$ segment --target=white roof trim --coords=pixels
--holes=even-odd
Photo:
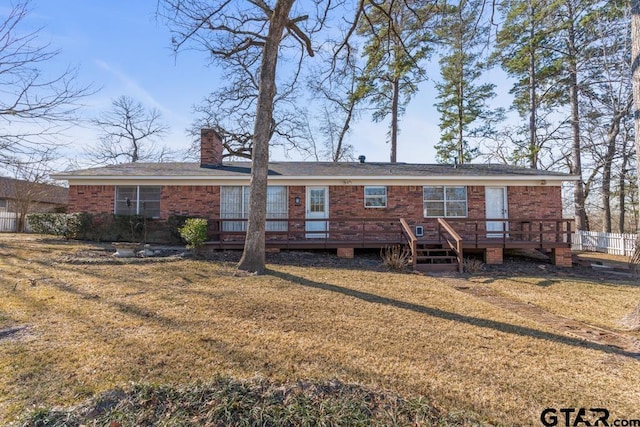
[[[521,186],[560,185],[566,181],[574,181],[579,178],[572,176],[552,176],[536,175],[534,176],[391,176],[372,176],[368,177],[340,176],[329,177],[323,176],[269,176],[268,181],[275,184],[294,186],[299,186],[308,184],[344,186],[353,185],[388,185],[392,186],[411,185],[444,185],[448,184],[471,185],[483,184]],[[194,185],[198,186],[211,185],[247,185],[250,181],[250,177],[215,176],[77,176],[57,174],[51,176],[55,179],[68,180],[70,185],[138,185],[142,184],[153,185]]]

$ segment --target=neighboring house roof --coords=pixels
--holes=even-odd
[[[456,180],[461,181],[478,180],[532,180],[567,181],[577,179],[573,176],[564,173],[496,164],[465,164],[461,165],[429,164],[358,162],[269,162],[269,179],[274,181],[309,180],[351,180],[366,181],[377,180],[381,181],[400,180]],[[74,181],[103,181],[129,179],[156,180],[227,180],[250,179],[251,162],[227,162],[220,166],[202,166],[198,163],[134,163],[124,164],[57,173],[53,178]]]
[[[50,184],[38,183],[40,184],[34,184],[38,187],[33,192],[35,200],[31,200],[34,202],[47,203],[59,205],[66,205],[68,202],[68,188]],[[0,199],[11,199],[13,200],[18,198],[16,193],[19,191],[21,186],[30,185],[35,185],[28,181],[5,177],[0,177]]]

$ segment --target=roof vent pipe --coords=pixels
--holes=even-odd
[[[361,155],[358,158],[359,162],[361,163],[365,163],[366,157],[367,156]]]
[[[456,157],[454,157],[454,168],[457,168],[458,164],[458,158]]]

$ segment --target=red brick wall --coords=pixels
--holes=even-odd
[[[561,187],[557,186],[524,186],[520,187],[510,186],[508,189],[508,209],[509,217],[516,219],[524,218],[539,219],[551,219],[562,218],[562,206]]]
[[[220,186],[162,186],[160,208],[161,214],[161,218],[167,218],[172,215],[179,215],[200,216],[206,218],[219,216],[220,210]]]
[[[69,188],[69,193],[68,212],[87,212],[95,214],[100,213],[114,213],[115,186],[111,185],[71,185]]]
[[[330,212],[330,217],[363,218],[398,218],[402,217],[409,218],[422,218],[423,210],[423,193],[422,186],[387,186],[387,208],[366,208],[364,205],[364,186],[333,186],[329,187],[330,200],[329,204]]]
[[[485,218],[486,205],[485,204],[485,186],[468,186],[467,189],[468,213],[468,218]]]
[[[306,191],[306,187],[302,186],[291,186],[288,188],[289,206],[288,205],[289,213],[289,217],[297,219],[304,218],[305,216]],[[298,197],[300,201],[297,205],[295,202],[295,198]]]
[[[387,186],[387,208],[364,208],[364,186],[329,186],[330,217],[355,218],[406,218],[410,223],[426,225],[435,221],[423,219],[423,199],[422,186]],[[220,193],[219,186],[163,186],[161,197],[161,217],[166,218],[171,215],[184,215],[210,217],[218,217],[220,208]],[[541,219],[562,217],[561,188],[556,186],[532,187],[523,187],[509,186],[508,191],[509,217],[514,218],[528,218]],[[83,185],[72,185],[69,189],[69,212],[112,213],[114,209],[115,186]],[[483,218],[485,213],[484,186],[469,186],[467,190],[468,204],[468,217],[473,218]],[[304,218],[305,214],[306,195],[305,186],[290,186],[289,191],[289,216],[293,218]],[[295,197],[300,197],[300,203],[295,205]]]

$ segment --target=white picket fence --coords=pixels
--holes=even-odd
[[[631,256],[635,247],[637,235],[633,234],[608,233],[577,230],[572,237],[572,249],[577,250],[600,252],[616,255]]]
[[[0,212],[0,232],[16,232],[16,226],[17,214],[12,212]],[[28,221],[25,228],[25,232],[30,232]]]

